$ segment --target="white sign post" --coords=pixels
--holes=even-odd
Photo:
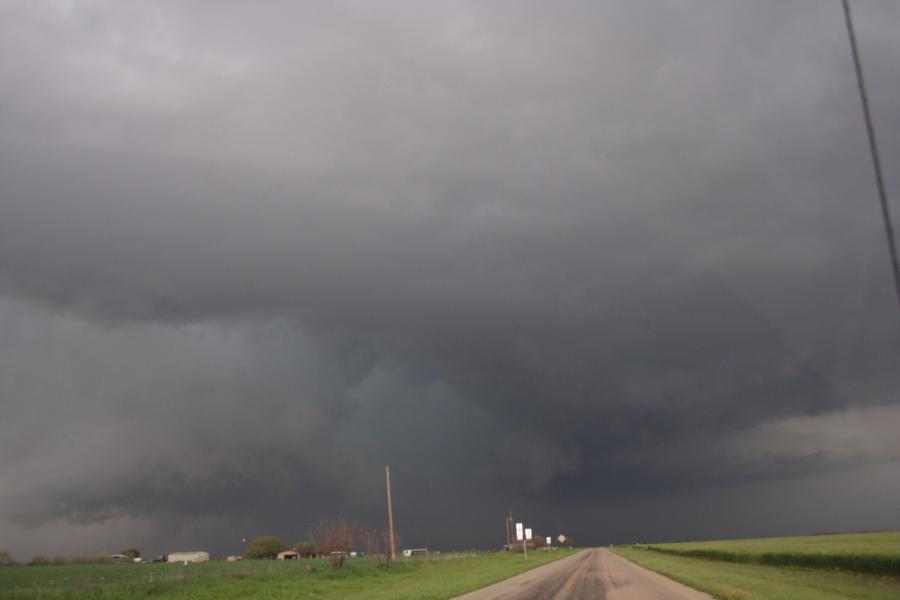
[[[552,546],[552,538],[549,536],[547,536],[546,539],[546,544],[548,548]]]

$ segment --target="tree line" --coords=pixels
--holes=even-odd
[[[354,551],[377,556],[382,563],[387,564],[387,548],[389,548],[389,532],[384,529],[368,529],[350,523],[342,516],[335,519],[324,519],[311,529],[306,538],[297,542],[293,546],[289,546],[276,536],[260,536],[249,542],[245,548],[244,557],[250,559],[272,559],[285,550],[293,550],[305,558],[329,557],[333,566],[340,568],[350,553]],[[399,537],[395,532],[395,544],[399,545]]]

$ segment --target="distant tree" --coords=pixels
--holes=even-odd
[[[249,543],[244,554],[248,558],[254,558],[258,559],[265,558],[274,558],[280,552],[289,548],[279,538],[272,536],[262,536],[256,538]]]
[[[318,543],[311,536],[309,539],[297,542],[294,546],[294,550],[304,557],[309,558],[316,556],[319,552]]]
[[[29,564],[34,566],[37,565],[47,565],[52,564],[52,560],[48,557],[44,555],[38,554],[34,555]]]
[[[15,561],[7,550],[0,550],[0,566],[14,565]]]
[[[534,535],[532,540],[534,547],[538,548],[542,548],[547,546],[546,540],[545,536],[538,535]]]
[[[130,549],[122,550],[122,554],[132,561],[137,558],[141,558],[141,553],[137,549],[129,548]]]

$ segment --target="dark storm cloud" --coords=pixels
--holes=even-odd
[[[623,495],[676,507],[692,489],[727,496],[727,486],[772,486],[771,481],[856,472],[871,465],[895,465],[900,453],[867,414],[896,423],[898,322],[840,10],[817,3],[579,4],[397,3],[388,8],[335,2],[249,6],[101,3],[9,3],[0,29],[0,270],[2,446],[0,516],[13,542],[32,549],[51,526],[101,544],[127,534],[158,544],[199,539],[224,550],[238,531],[267,530],[300,536],[314,518],[343,511],[379,523],[380,464],[395,465],[399,495],[422,500],[405,513],[412,538],[435,546],[491,542],[492,516],[512,505],[553,527],[580,527],[590,539],[609,521],[585,524],[588,505],[604,501],[624,515]],[[896,6],[887,2],[859,5],[859,33],[886,165],[898,163]],[[747,528],[777,523],[772,511],[758,511]],[[462,533],[463,520],[484,533]],[[827,428],[844,422],[846,437]]]

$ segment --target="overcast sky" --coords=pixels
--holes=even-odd
[[[815,1],[501,2],[171,2],[3,0],[0,11],[0,545],[18,557],[139,549],[148,554],[200,548],[220,555],[241,551],[241,538],[271,533],[296,542],[319,518],[341,514],[369,528],[384,526],[383,467],[393,468],[396,522],[406,544],[443,548],[490,547],[502,543],[507,509],[542,535],[571,534],[581,544],[900,528],[900,321],[840,3]],[[891,0],[852,3],[894,214],[900,213],[900,5]]]

